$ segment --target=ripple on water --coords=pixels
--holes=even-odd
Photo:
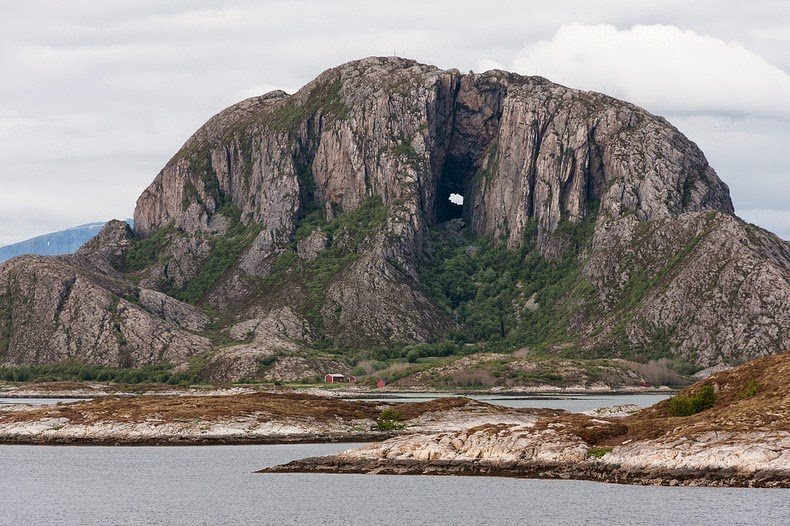
[[[496,478],[294,474],[254,474],[254,470],[300,458],[333,453],[356,446],[352,444],[308,444],[192,447],[132,447],[0,446],[0,524],[302,524],[652,524],[764,524],[787,524],[790,517],[790,490],[646,487],[575,481],[551,481]]]

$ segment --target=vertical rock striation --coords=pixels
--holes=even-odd
[[[535,248],[550,261],[574,249],[557,230],[563,225],[595,221],[595,239],[578,250],[582,276],[595,287],[597,309],[576,315],[570,322],[580,347],[607,348],[616,340],[641,348],[663,337],[671,350],[705,365],[785,350],[788,333],[788,244],[735,218],[728,190],[696,146],[662,118],[605,95],[566,88],[539,77],[525,77],[502,71],[464,74],[394,57],[370,57],[330,69],[292,95],[277,91],[242,101],[215,115],[187,141],[137,200],[134,235],[114,225],[73,259],[15,261],[0,268],[0,298],[17,314],[21,299],[44,298],[51,319],[60,319],[63,301],[20,287],[22,267],[40,282],[60,276],[90,275],[88,295],[105,298],[90,304],[109,319],[134,315],[166,324],[168,336],[191,330],[184,338],[164,337],[145,357],[132,353],[131,363],[147,363],[208,348],[206,340],[192,334],[206,325],[200,314],[170,303],[181,298],[221,313],[225,324],[260,319],[285,308],[293,309],[314,335],[348,347],[431,341],[455,326],[455,321],[428,296],[418,274],[432,226],[460,216],[471,234],[503,240],[512,251],[525,246],[525,232],[535,232]],[[91,339],[98,354],[116,353],[110,362],[121,362],[121,345],[110,344],[112,329],[85,329],[66,319],[46,330],[0,319],[7,362],[48,361],[85,352],[61,342],[52,357],[32,356],[62,333]],[[626,308],[636,277],[651,279],[649,291]],[[381,222],[368,212],[371,203],[380,203],[385,213]],[[463,194],[463,207],[447,204],[450,193]],[[128,323],[127,345],[143,334]],[[660,261],[681,255],[669,270]],[[720,256],[727,253],[731,264],[724,269]],[[688,279],[709,289],[687,288]],[[127,292],[141,301],[126,305]],[[56,279],[70,290],[70,277]]]

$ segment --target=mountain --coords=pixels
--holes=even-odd
[[[395,57],[371,57],[330,69],[292,95],[277,91],[242,101],[215,115],[186,142],[137,200],[134,230],[115,220],[74,256],[18,258],[0,267],[0,360],[15,365],[72,359],[110,365],[180,364],[197,355],[214,378],[267,377],[287,362],[305,375],[320,373],[328,362],[314,362],[317,355],[344,359],[442,356],[485,350],[510,351],[526,347],[530,352],[577,357],[676,358],[701,366],[737,362],[788,350],[790,315],[790,243],[735,217],[729,192],[697,146],[664,119],[635,106],[601,94],[570,89],[543,79],[499,71],[463,74]],[[450,194],[463,195],[463,205],[451,203]]]
[[[75,252],[85,243],[97,235],[107,222],[94,222],[51,233],[38,236],[12,244],[0,246],[0,263],[20,255],[56,255],[71,254]],[[133,220],[127,218],[127,222],[133,225]]]

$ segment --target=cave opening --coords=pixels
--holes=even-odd
[[[437,225],[453,219],[464,218],[464,207],[466,191],[466,183],[470,173],[473,169],[470,163],[464,162],[460,162],[452,158],[447,158],[441,175],[436,193],[435,216]]]

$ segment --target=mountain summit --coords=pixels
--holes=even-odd
[[[71,358],[91,363],[128,366],[166,362],[178,365],[197,353],[205,357],[216,379],[257,375],[262,358],[272,357],[274,373],[283,361],[307,374],[333,363],[310,351],[318,348],[341,356],[344,350],[419,343],[503,350],[524,347],[575,356],[678,357],[703,367],[787,351],[790,326],[790,243],[735,217],[728,190],[697,147],[664,119],[635,106],[601,94],[570,89],[544,79],[499,71],[465,74],[394,57],[371,57],[330,69],[292,95],[277,91],[242,101],[215,115],[187,141],[137,200],[134,232],[123,222],[112,222],[74,256],[16,258],[0,266],[0,362],[15,364],[46,363]],[[464,196],[461,206],[450,201],[450,194]]]

